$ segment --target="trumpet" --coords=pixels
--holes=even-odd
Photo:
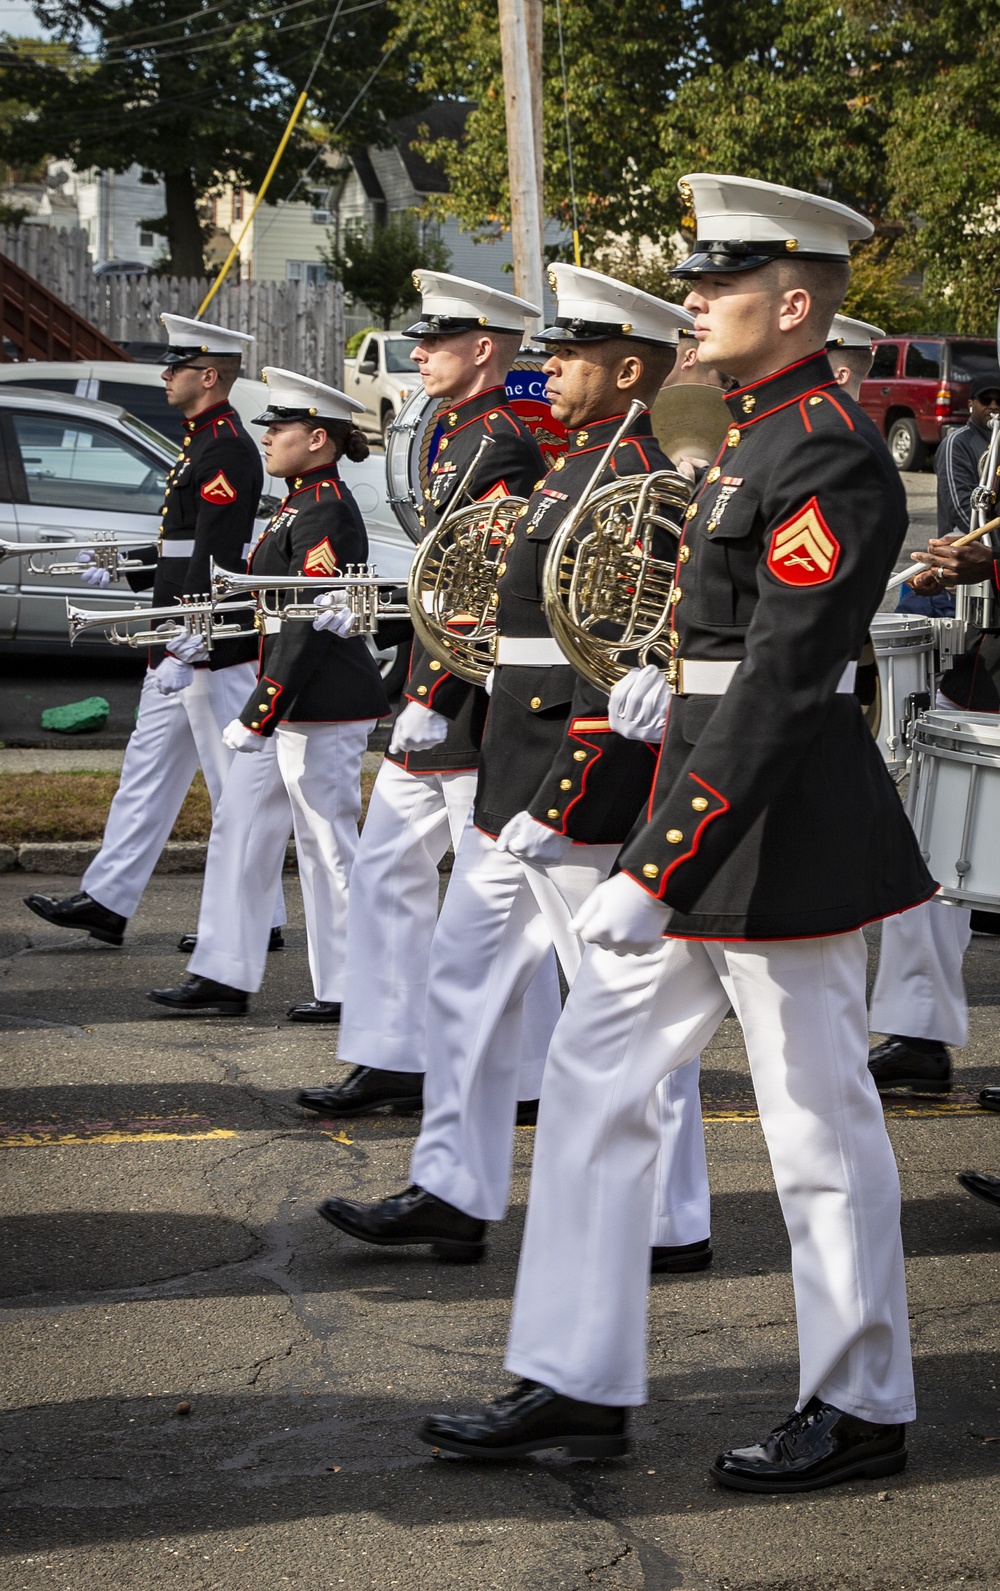
[[[69,540],[64,543],[11,543],[0,540],[0,564],[8,558],[23,557],[29,558],[28,571],[35,575],[61,576],[74,575],[79,576],[85,567],[107,570],[113,581],[125,574],[155,572],[156,564],[144,564],[127,556],[127,544],[118,543],[109,534],[89,543]],[[73,562],[46,564],[39,564],[36,559],[71,549],[75,552],[89,551],[94,554],[93,562],[84,566],[75,558]]]
[[[125,645],[135,648],[166,644],[181,637],[198,636],[210,652],[218,640],[252,635],[253,631],[226,621],[217,612],[217,604],[212,598],[184,597],[171,606],[159,608],[140,606],[125,610],[97,613],[73,607],[68,599],[66,604],[69,637],[72,644],[85,631],[104,628],[109,632],[107,638],[111,645]],[[227,604],[225,612],[254,610],[257,604],[247,601]],[[127,625],[142,621],[147,627],[140,630],[128,630]],[[154,629],[150,627],[151,621],[158,621]]]
[[[620,428],[603,454],[583,494],[553,537],[543,572],[543,599],[546,618],[556,642],[574,668],[597,688],[608,693],[631,666],[653,662],[668,669],[670,660],[671,598],[674,564],[650,553],[654,528],[680,537],[681,517],[694,489],[686,478],[673,470],[623,477],[597,489],[597,484],[617,445],[646,406],[635,399]]]
[[[410,611],[406,602],[393,602],[393,593],[405,590],[405,581],[378,576],[375,565],[346,565],[343,575],[318,578],[310,575],[270,576],[237,573],[223,569],[213,562],[210,566],[213,598],[216,602],[243,593],[254,595],[259,628],[267,628],[286,621],[313,621],[318,616],[315,601],[293,600],[281,603],[282,593],[313,593],[339,590],[345,592],[348,606],[356,619],[353,634],[374,636],[382,619],[409,619]]]

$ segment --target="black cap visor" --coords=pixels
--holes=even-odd
[[[473,317],[455,317],[439,315],[428,315],[404,330],[400,335],[417,340],[430,336],[453,335],[468,331],[487,332],[511,336],[521,334],[520,328],[500,327],[491,325]]]
[[[843,264],[848,262],[846,255],[803,250],[787,246],[795,240],[784,241],[758,241],[748,242],[740,240],[698,241],[689,257],[671,270],[670,276],[682,279],[707,274],[735,274],[757,269],[777,259],[793,258]]]
[[[320,427],[327,427],[339,424],[351,424],[348,420],[322,416],[317,411],[306,408],[287,408],[271,404],[260,416],[254,418],[251,423],[258,425],[268,425],[287,422],[300,421]]]
[[[675,338],[657,338],[636,334],[629,322],[607,323],[580,319],[558,317],[554,325],[532,335],[531,342],[547,345],[584,344],[624,338],[656,346],[675,346]]]
[[[211,353],[204,345],[185,345],[181,346],[171,346],[164,350],[159,362],[165,367],[177,367],[187,364],[200,357],[217,358],[229,358],[234,356],[229,353]]]

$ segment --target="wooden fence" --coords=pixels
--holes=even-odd
[[[84,230],[64,231],[38,226],[27,226],[17,229],[0,227],[0,251],[113,341],[166,342],[159,316],[164,312],[194,316],[211,286],[208,279],[150,276],[134,278],[95,277]],[[300,282],[225,282],[210,305],[205,319],[251,334],[257,339],[247,362],[246,373],[256,376],[263,365],[273,365],[299,372],[340,387],[343,379],[344,319],[343,293],[339,284],[308,285]]]

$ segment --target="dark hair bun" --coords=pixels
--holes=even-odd
[[[369,443],[363,433],[356,426],[352,425],[349,430],[343,448],[343,454],[350,461],[359,463],[368,458],[370,451]]]

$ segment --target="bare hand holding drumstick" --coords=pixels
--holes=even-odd
[[[933,565],[910,579],[911,589],[922,594],[933,594],[949,586],[977,583],[991,578],[996,555],[994,551],[977,544],[959,545],[961,538],[949,537],[930,540],[926,553],[912,554],[913,560],[926,564],[932,558]]]

